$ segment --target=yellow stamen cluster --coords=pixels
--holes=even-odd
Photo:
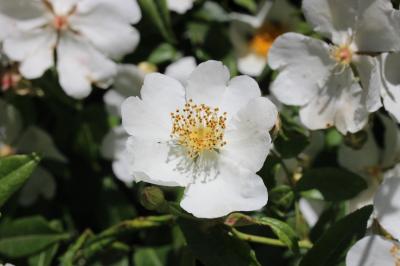
[[[0,146],[0,158],[2,157],[6,157],[12,155],[16,154],[15,153],[15,151],[11,146],[7,145],[2,145],[4,146]]]
[[[171,134],[171,138],[177,141],[178,144],[184,146],[187,150],[188,156],[193,159],[197,158],[202,152],[217,150],[226,145],[226,141],[224,141],[224,131],[226,127],[227,114],[226,112],[219,116],[219,108],[212,108],[204,104],[194,104],[192,100],[189,100],[181,110],[177,109],[175,113],[171,113],[171,116],[173,125]]]
[[[283,34],[284,31],[279,28],[279,27],[267,24],[266,24],[257,31],[256,31],[255,35],[251,38],[249,42],[249,49],[258,55],[263,57],[267,56],[269,51],[272,46],[272,45],[275,40],[279,35]]]
[[[353,52],[351,48],[348,44],[344,44],[346,45],[336,46],[334,46],[331,50],[331,58],[336,61],[339,65],[346,67],[347,66],[352,62],[353,58]]]
[[[394,257],[395,261],[395,266],[400,266],[400,247],[394,244],[390,251],[391,255]]]

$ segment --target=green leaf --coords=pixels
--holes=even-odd
[[[197,19],[198,19],[211,22],[215,21],[216,22],[225,22],[229,20],[229,17],[225,10],[218,4],[214,2],[208,1],[201,6],[201,8],[196,11],[193,16]]]
[[[260,265],[256,259],[254,253],[246,243],[229,235],[226,227],[220,224],[215,225],[208,222],[200,222],[181,219],[178,223],[186,239],[189,248],[195,257],[201,261],[204,264],[208,266],[218,266],[222,265],[237,266],[253,266]]]
[[[256,1],[252,0],[234,0],[235,3],[240,6],[247,9],[248,10],[254,13],[257,9],[257,5]]]
[[[30,257],[28,260],[29,265],[32,266],[51,266],[52,264],[53,259],[57,252],[59,247],[59,245],[58,243],[51,246],[45,250],[35,255]]]
[[[253,224],[268,226],[274,233],[279,239],[281,241],[289,247],[293,251],[297,253],[299,248],[298,243],[299,239],[292,227],[285,223],[279,220],[273,218],[265,217],[252,217],[245,215],[241,213],[233,213],[229,215],[225,221],[225,224],[231,226],[240,226],[255,225]]]
[[[305,191],[313,189],[319,190],[323,196],[325,200],[330,201],[336,201],[347,200],[352,198],[356,196],[363,190],[367,188],[367,185],[364,179],[356,174],[340,168],[325,167],[327,168],[312,169],[306,172],[296,185],[296,191]]]
[[[43,218],[39,216],[32,216],[34,217],[23,218],[1,224],[0,229],[0,254],[12,258],[18,258],[28,256],[37,253],[62,240],[69,239],[70,235],[68,233],[64,233],[50,224]]]
[[[372,206],[367,206],[356,211],[340,220],[326,231],[324,235],[320,238],[303,258],[299,266],[329,266],[338,265],[345,255],[347,251],[353,243],[365,235],[368,220],[373,210]]]
[[[163,43],[153,50],[149,57],[147,61],[157,65],[160,64],[164,63],[168,61],[173,61],[177,59],[179,55],[179,53],[173,46],[168,43]]]
[[[170,252],[171,248],[170,246],[163,246],[165,247],[151,248],[141,248],[137,249],[134,255],[134,264],[137,266],[160,266],[167,265],[167,261],[168,253]]]
[[[38,156],[34,155],[16,155],[0,159],[0,207],[2,207],[7,200],[27,181],[30,176],[40,160]]]
[[[287,224],[279,220],[273,218],[265,217],[262,217],[258,218],[254,218],[254,220],[257,224],[269,226],[279,239],[284,243],[294,252],[298,252],[299,248],[298,243],[299,240],[297,235],[293,229]]]
[[[165,39],[169,42],[174,43],[174,37],[171,29],[170,16],[167,6],[166,0],[139,0],[139,3],[144,13],[148,16],[151,21],[158,29]]]
[[[308,137],[303,133],[299,131],[294,129],[289,129],[291,130],[284,130],[284,134],[279,134],[277,138],[274,143],[274,145],[279,153],[283,158],[291,158],[295,157],[303,151],[309,144],[309,137]]]

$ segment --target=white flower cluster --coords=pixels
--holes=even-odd
[[[88,96],[91,91],[92,84],[102,88],[108,88],[117,72],[117,66],[110,58],[119,58],[135,49],[139,41],[139,33],[130,25],[138,22],[142,16],[136,0],[12,0],[0,0],[0,25],[7,30],[0,36],[3,43],[4,53],[12,60],[20,63],[19,68],[20,73],[27,79],[33,79],[41,77],[47,70],[55,65],[57,69],[60,83],[65,92],[72,97],[81,98]]]
[[[396,120],[400,122],[399,83],[396,77],[396,69],[400,62],[399,57],[400,45],[400,12],[394,9],[390,0],[339,0],[335,1],[323,0],[304,0],[302,8],[308,22],[313,26],[315,31],[329,42],[295,33],[286,33],[279,37],[270,49],[268,59],[270,67],[280,72],[271,88],[273,95],[282,103],[300,107],[300,118],[303,124],[312,130],[328,128],[334,126],[343,134],[356,132],[360,130],[367,124],[369,113],[376,111],[382,106],[394,116]]]

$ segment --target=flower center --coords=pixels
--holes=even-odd
[[[347,66],[352,62],[353,56],[353,51],[350,46],[351,45],[346,44],[345,45],[337,46],[333,47],[331,50],[331,58],[333,59],[339,64],[343,66]]]
[[[53,24],[54,28],[58,31],[61,31],[67,29],[69,24],[67,16],[57,15],[56,15],[53,20]]]
[[[172,122],[173,122],[171,137],[180,145],[184,146],[187,150],[188,156],[193,159],[197,158],[202,152],[217,150],[226,145],[226,141],[224,141],[224,131],[226,127],[227,113],[219,114],[219,108],[212,108],[204,104],[196,105],[190,99],[181,110],[177,109],[175,113],[171,113]]]
[[[250,50],[259,56],[261,56],[266,57],[273,43],[277,37],[283,33],[283,31],[277,27],[267,24],[260,28],[250,40],[249,42],[249,46]]]

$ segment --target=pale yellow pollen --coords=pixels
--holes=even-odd
[[[0,158],[3,157],[9,156],[15,154],[15,150],[10,146],[8,145],[4,145],[0,147]]]
[[[335,60],[339,65],[347,67],[345,66],[347,66],[352,62],[354,53],[349,44],[343,44],[345,45],[338,46],[334,46],[331,50],[331,58]]]
[[[395,261],[395,266],[400,266],[400,247],[395,244],[394,244],[390,251],[391,255],[394,257]]]
[[[177,141],[178,144],[184,146],[187,150],[188,156],[193,159],[197,158],[203,151],[217,151],[221,148],[226,145],[226,141],[224,141],[224,133],[226,126],[227,114],[226,112],[221,115],[219,108],[212,108],[204,104],[194,104],[192,100],[189,100],[185,105],[183,109],[178,109],[173,113],[171,115],[173,125],[172,127],[171,138]]]
[[[249,46],[250,50],[260,56],[266,57],[273,43],[278,36],[284,33],[284,31],[278,27],[268,24],[266,24],[258,30],[256,32],[250,40],[249,42]]]

